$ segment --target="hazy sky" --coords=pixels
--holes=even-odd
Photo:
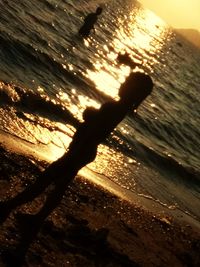
[[[174,28],[189,28],[198,29],[200,32],[200,0],[139,0],[139,2],[143,4],[146,7],[151,10],[163,19]]]

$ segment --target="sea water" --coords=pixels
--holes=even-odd
[[[82,121],[82,113],[86,107],[91,106],[99,108],[102,103],[111,99],[118,99],[118,88],[132,70],[127,66],[117,63],[117,53],[129,53],[133,61],[138,63],[138,67],[132,71],[141,71],[147,73],[152,77],[154,84],[154,91],[142,104],[136,112],[132,111],[110,136],[107,142],[99,146],[98,153],[96,160],[87,166],[91,172],[103,176],[105,181],[109,180],[141,197],[148,198],[170,209],[177,209],[200,221],[200,140],[200,99],[199,95],[200,85],[200,50],[175,33],[167,24],[150,11],[143,8],[138,1],[130,0],[113,0],[108,1],[92,0],[71,1],[67,0],[7,0],[0,0],[0,7],[1,12],[0,25],[0,129],[2,133],[19,138],[18,142],[24,140],[31,145],[53,147],[50,157],[54,160],[64,153],[68,146],[79,122]],[[77,33],[83,22],[84,17],[90,12],[94,12],[99,5],[104,9],[96,26],[90,37],[84,40],[79,37]]]

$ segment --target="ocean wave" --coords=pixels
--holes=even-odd
[[[124,135],[119,131],[115,130],[113,135],[109,138],[106,144],[119,152],[119,151],[127,157],[135,160],[140,162],[143,166],[145,165],[149,168],[155,170],[162,175],[162,177],[168,180],[174,180],[175,183],[182,184],[189,188],[195,189],[198,193],[200,186],[200,173],[198,169],[191,166],[191,165],[187,166],[177,160],[175,156],[170,155],[167,153],[161,152],[160,153],[158,149],[154,149],[143,142],[143,140],[137,140],[137,138],[132,137]]]
[[[84,77],[83,78],[80,72],[79,75],[74,75],[74,73],[66,68],[66,67],[63,63],[52,57],[52,56],[31,44],[25,42],[16,38],[5,32],[1,32],[0,38],[1,50],[0,54],[2,59],[5,60],[7,59],[8,61],[16,66],[16,69],[20,67],[34,70],[35,73],[37,69],[40,70],[40,73],[44,73],[46,76],[52,77],[53,81],[53,76],[57,78],[65,84],[70,82],[75,85],[84,87],[88,89],[88,85]],[[48,46],[48,42],[44,40],[40,40],[40,43],[43,43],[44,46]],[[36,38],[41,38],[37,36]]]
[[[191,187],[197,189],[195,190],[199,190],[200,186],[200,172],[197,170],[191,167],[185,166],[174,158],[173,157],[166,154],[160,154],[152,149],[140,143],[139,146],[141,147],[138,149],[136,149],[136,157],[141,159],[141,160],[147,164],[160,172],[164,176],[168,179],[175,179],[178,183],[183,184],[185,184],[187,187]]]
[[[184,183],[197,189],[200,188],[200,178],[199,180],[200,173],[195,169],[191,167],[184,166],[174,158],[165,154],[159,154],[157,150],[154,150],[141,142],[138,141],[134,138],[127,137],[115,129],[115,133],[109,139],[106,144],[116,149],[116,148],[126,155],[126,156],[133,157],[154,168],[165,174],[169,173],[168,177],[175,177],[181,181],[178,182]],[[35,114],[40,116],[52,120],[70,124],[77,128],[80,122],[72,115],[70,111],[65,108],[61,103],[56,103],[44,97],[39,94],[27,89],[10,83],[0,82],[0,106],[11,106],[15,108],[17,116],[25,120],[29,119],[23,114],[23,112],[32,114],[33,116]],[[140,119],[136,117],[138,121]]]
[[[7,105],[15,107],[19,115],[22,112],[26,112],[32,114],[37,114],[43,117],[49,118],[49,119],[65,123],[71,124],[75,127],[79,126],[79,121],[60,103],[56,103],[40,95],[40,94],[13,84],[6,83],[4,82],[0,82],[0,105],[2,106]]]

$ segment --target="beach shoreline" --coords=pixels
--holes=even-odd
[[[151,212],[159,217],[170,217],[179,222],[179,223],[188,224],[200,231],[200,222],[189,214],[187,214],[174,207],[170,208],[167,206],[162,204],[147,196],[140,195],[132,191],[122,187],[109,179],[105,179],[104,175],[93,173],[87,166],[81,169],[78,174],[81,178],[85,179],[90,183],[100,187],[102,191],[105,190],[121,199],[129,202],[135,206],[140,207],[145,210]],[[66,150],[59,148],[55,145],[46,145],[38,144],[36,145],[9,134],[5,133],[0,130],[0,146],[16,154],[22,155],[30,158],[37,163],[42,162],[42,164],[46,166],[55,160],[62,155]]]
[[[96,180],[97,176],[91,179],[92,173],[84,170],[84,178],[81,171],[74,181],[70,186],[64,197],[62,202],[48,218],[45,222],[40,232],[28,251],[26,258],[26,265],[32,266],[117,266],[199,266],[200,262],[199,250],[200,248],[200,236],[199,229],[186,221],[173,218],[170,214],[162,213],[154,213],[146,208],[142,208],[142,202],[128,201],[129,196],[122,190],[120,195],[117,187],[110,190],[112,184],[103,184],[102,180]],[[24,147],[18,144],[13,145],[13,140],[9,142],[5,140],[1,139],[0,150],[0,155],[2,164],[1,171],[1,198],[11,196],[20,190],[40,173],[43,168],[49,164],[45,160],[37,157],[26,149],[26,154],[22,156]],[[13,213],[1,227],[1,232],[0,236],[1,250],[15,246],[19,238],[19,232],[15,223]],[[36,212],[43,201],[43,195],[40,199],[19,208],[20,211],[31,213]],[[14,185],[10,191],[10,184]]]

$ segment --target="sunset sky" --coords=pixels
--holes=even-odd
[[[139,0],[139,2],[149,9],[151,10],[159,16],[174,28],[191,28],[196,29],[200,31],[200,0]]]

